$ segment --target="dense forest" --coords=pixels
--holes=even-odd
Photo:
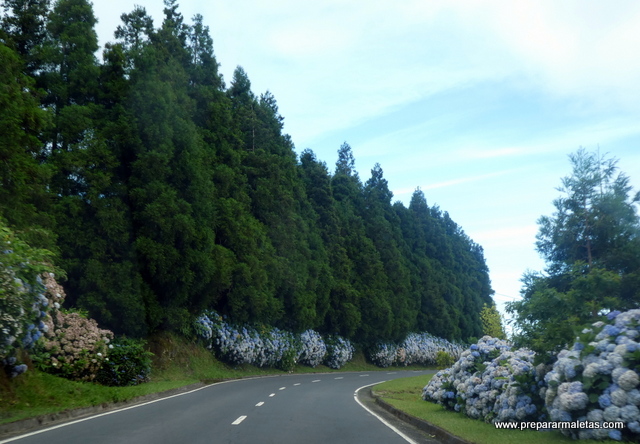
[[[67,305],[85,310],[105,328],[138,338],[160,330],[183,331],[202,310],[212,308],[238,322],[265,323],[298,332],[309,328],[342,335],[362,344],[403,338],[409,331],[425,331],[451,340],[482,336],[481,311],[493,293],[482,251],[444,211],[428,204],[422,190],[415,190],[408,208],[394,199],[378,163],[364,183],[355,170],[352,150],[346,142],[340,148],[333,172],[308,149],[297,155],[291,137],[283,132],[283,118],[272,93],[254,94],[247,73],[239,66],[227,86],[220,73],[209,31],[198,14],[187,24],[175,0],[165,0],[164,18],[159,29],[141,6],[123,15],[113,43],[106,44],[99,61],[94,12],[89,0],[4,0],[0,38],[0,217],[32,245],[55,251],[57,264],[66,274]]]

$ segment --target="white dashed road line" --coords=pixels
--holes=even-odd
[[[322,380],[313,380],[312,383],[320,382]]]
[[[296,383],[292,385],[296,386],[299,386],[301,384],[299,383]]]
[[[260,402],[258,403],[254,406],[259,407],[265,404],[264,403],[264,402]]]
[[[283,387],[279,388],[279,390],[285,390],[286,388],[287,387]]]
[[[247,417],[248,416],[244,415],[239,417],[231,424],[234,425],[238,425],[244,421]]]
[[[339,380],[343,379],[343,377],[337,377],[333,379]]]
[[[370,375],[367,374],[358,375],[361,377],[365,377]]]
[[[273,393],[268,396],[270,397],[274,397],[275,395],[275,393]]]

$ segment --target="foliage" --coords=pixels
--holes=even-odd
[[[51,259],[51,253],[45,250],[32,248],[0,220],[0,358],[6,371],[15,376],[26,371],[26,365],[18,362],[16,352],[19,348],[31,349],[41,336],[49,329],[43,322],[50,303],[45,295],[45,285],[41,276],[44,271],[48,277],[52,268],[44,264]]]
[[[453,357],[448,353],[444,351],[438,351],[436,355],[436,365],[438,369],[443,369],[449,367],[453,365],[455,361]]]
[[[544,377],[547,385],[544,395],[550,419],[554,421],[566,421],[585,420],[600,423],[604,421],[623,421],[627,427],[621,430],[593,429],[564,429],[563,433],[574,438],[585,439],[593,438],[598,439],[610,438],[617,440],[624,438],[637,441],[640,434],[640,345],[637,341],[640,337],[640,310],[636,309],[621,313],[617,311],[611,312],[607,317],[607,322],[599,321],[584,329],[571,349],[566,349],[560,352],[552,370]]]
[[[326,344],[320,334],[312,330],[307,330],[300,335],[302,347],[299,360],[300,363],[314,367],[323,362],[324,358],[328,351]]]
[[[194,327],[199,337],[219,358],[232,364],[251,364],[261,367],[276,367],[289,372],[298,363],[314,367],[324,362],[330,367],[336,369],[341,367],[353,357],[354,349],[350,341],[338,336],[329,336],[326,342],[320,334],[312,330],[308,330],[298,335],[273,327],[262,326],[255,328],[247,325],[239,326],[227,322],[224,318],[214,311],[205,311],[195,322]]]
[[[142,6],[122,15],[113,42],[105,45],[101,60],[97,60],[96,18],[89,0],[6,0],[1,20],[0,74],[0,149],[0,211],[11,224],[60,254],[57,262],[66,272],[67,307],[79,308],[112,332],[138,338],[164,330],[189,334],[194,319],[209,307],[242,325],[273,325],[275,338],[286,341],[282,332],[325,331],[366,346],[379,342],[400,341],[412,331],[424,331],[453,341],[481,335],[480,310],[492,294],[483,252],[443,210],[428,206],[423,193],[417,190],[408,209],[396,201],[379,164],[373,166],[370,177],[361,180],[355,169],[355,156],[348,142],[340,146],[334,173],[309,150],[297,155],[291,137],[284,133],[283,118],[272,92],[254,93],[247,71],[238,66],[227,86],[221,76],[208,27],[200,14],[187,23],[176,1],[167,1],[158,27]],[[243,362],[254,352],[247,342],[246,354],[235,358]],[[303,356],[313,365],[323,358]]]
[[[409,333],[404,340],[400,344],[390,343],[379,343],[372,347],[368,351],[368,359],[373,363],[383,368],[392,365],[409,365],[413,364],[430,365],[437,365],[437,357],[440,352],[445,352],[455,360],[459,357],[464,348],[459,344],[447,341],[446,339],[438,338],[428,333]]]
[[[635,207],[640,200],[640,193],[633,195],[628,176],[617,172],[617,160],[581,149],[570,156],[572,174],[562,179],[562,186],[557,189],[564,194],[553,202],[557,211],[551,216],[543,216],[538,221],[537,249],[547,262],[548,267],[545,273],[527,272],[523,278],[522,300],[507,303],[507,311],[514,314],[515,323],[519,330],[514,339],[516,344],[529,346],[541,354],[557,352],[570,344],[581,325],[595,321],[600,314],[616,309],[637,308],[638,280],[640,269],[640,220]]]
[[[355,348],[349,340],[336,335],[327,336],[326,343],[327,351],[323,363],[327,366],[333,369],[339,369],[352,359],[355,352]]]
[[[395,363],[398,357],[399,348],[396,344],[388,343],[378,343],[368,349],[367,353],[367,357],[369,361],[378,366],[384,368],[388,367]]]
[[[506,339],[506,334],[504,330],[502,317],[493,303],[491,306],[484,304],[480,316],[482,323],[484,336],[486,335],[500,339]]]
[[[461,412],[472,418],[488,422],[499,421],[515,422],[540,420],[544,404],[539,392],[542,382],[542,368],[536,369],[533,364],[534,352],[524,349],[513,351],[508,343],[502,340],[485,336],[463,353],[461,357],[451,368],[439,371],[423,390],[423,399],[441,404],[449,409]]]
[[[109,386],[125,386],[136,385],[149,381],[153,354],[145,349],[146,341],[127,338],[125,337],[117,337],[108,344],[108,354],[97,373],[95,381],[101,384]]]
[[[93,381],[102,365],[107,358],[108,350],[108,345],[113,338],[113,333],[108,330],[100,329],[94,319],[87,318],[86,314],[79,311],[65,311],[60,307],[65,298],[64,290],[55,280],[53,274],[45,275],[46,295],[50,309],[43,323],[46,327],[46,332],[34,352],[33,359],[42,370],[70,379],[85,381]]]

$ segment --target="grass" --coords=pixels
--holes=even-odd
[[[200,382],[210,383],[226,379],[283,374],[281,370],[270,368],[263,368],[247,365],[233,367],[216,360],[211,352],[202,347],[170,334],[163,334],[150,339],[149,348],[155,354],[151,382],[131,387],[108,387],[93,383],[72,381],[35,370],[29,364],[30,370],[14,379],[8,379],[4,373],[0,371],[0,424],[12,422],[24,419],[67,411],[73,409],[126,401],[137,397],[160,392]],[[322,365],[312,368],[300,365],[296,366],[294,373],[334,372],[341,371],[367,372],[385,370],[366,362],[364,354],[360,352],[355,355],[353,360],[339,370],[334,370]],[[427,367],[412,367],[410,369],[422,369]]]
[[[572,442],[577,442],[557,432],[539,432],[532,430],[512,430],[496,429],[493,425],[469,418],[460,413],[452,412],[437,404],[423,401],[421,397],[422,389],[429,381],[433,375],[423,375],[419,376],[397,379],[377,385],[373,388],[375,393],[388,403],[400,410],[422,419],[470,442],[480,444],[537,444],[541,443],[560,444]],[[599,444],[616,442],[611,440],[602,441],[588,440],[580,440],[580,444]]]

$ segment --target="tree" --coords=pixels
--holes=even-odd
[[[3,5],[5,12],[11,11],[3,17],[0,23],[2,28],[6,33],[10,43],[25,62],[25,73],[32,77],[37,77],[42,66],[43,58],[43,46],[46,39],[46,19],[49,12],[49,6],[50,0],[4,0]]]
[[[481,320],[482,322],[483,334],[502,339],[506,339],[506,334],[504,330],[502,317],[494,304],[490,306],[485,303],[480,314]]]
[[[634,204],[640,202],[640,192],[633,197],[629,196],[631,190],[628,177],[622,173],[617,174],[617,160],[603,157],[595,153],[589,153],[582,148],[569,156],[573,167],[572,175],[562,179],[562,186],[557,189],[564,194],[553,202],[557,210],[552,217],[542,216],[538,221],[540,228],[536,244],[539,252],[551,266],[554,272],[568,271],[578,260],[587,263],[589,268],[600,267],[623,272],[629,264],[625,261],[621,262],[618,253],[637,241],[638,235],[638,219]]]
[[[569,156],[572,166],[572,174],[562,179],[562,186],[557,189],[564,195],[553,201],[556,211],[552,216],[543,216],[537,221],[540,226],[536,246],[548,265],[546,274],[529,272],[523,277],[522,299],[507,304],[507,311],[515,315],[515,322],[519,330],[515,341],[539,351],[554,351],[569,343],[575,335],[575,331],[583,324],[596,321],[598,317],[612,310],[636,308],[639,304],[640,248],[640,220],[636,212],[636,205],[640,200],[640,193],[633,195],[628,176],[618,172],[617,160],[581,149]]]
[[[15,51],[0,43],[0,77],[2,84],[0,91],[0,162],[0,216],[4,216],[13,227],[22,230],[39,227],[51,227],[50,216],[44,211],[50,199],[47,190],[50,169],[37,160],[42,154],[43,146],[40,137],[46,121],[46,114],[39,106],[38,94],[34,90],[33,80],[21,72],[22,63]],[[33,241],[33,231],[26,240]]]

